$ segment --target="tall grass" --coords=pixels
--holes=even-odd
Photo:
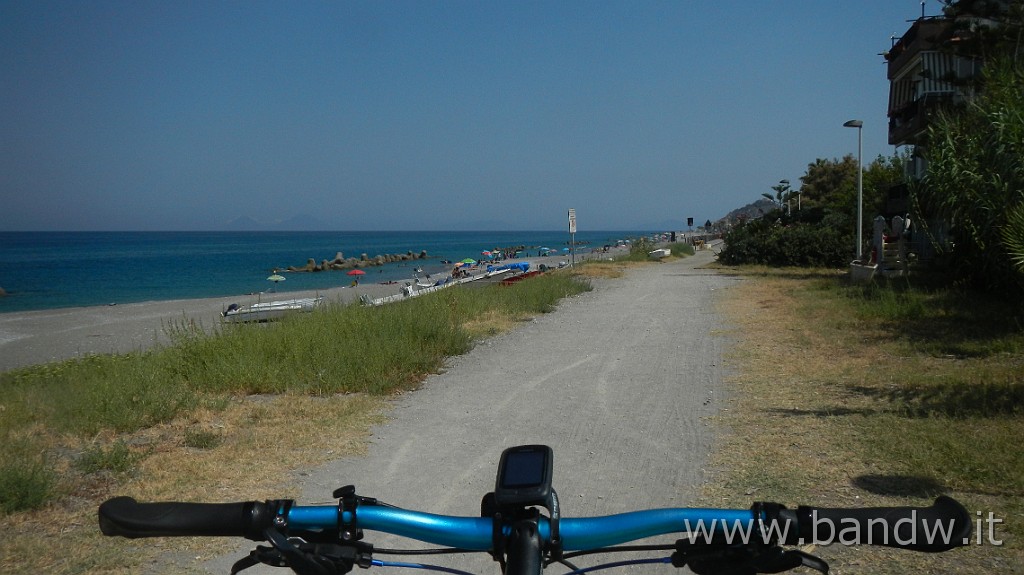
[[[37,508],[48,502],[57,492],[57,473],[49,466],[44,453],[40,451],[40,445],[29,439],[6,434],[4,438],[4,457],[0,464],[0,515]]]
[[[416,386],[427,375],[440,369],[446,357],[468,352],[479,334],[466,327],[477,317],[492,313],[516,319],[552,310],[559,299],[590,289],[587,282],[566,273],[554,272],[506,287],[454,288],[386,306],[335,305],[316,313],[293,316],[276,323],[246,325],[224,324],[211,331],[189,322],[172,323],[165,328],[172,342],[169,347],[124,355],[94,356],[0,374],[0,395],[3,399],[0,438],[7,446],[21,441],[22,450],[37,456],[9,459],[0,469],[0,499],[5,512],[42,505],[56,494],[56,473],[45,453],[59,449],[64,434],[85,439],[100,434],[128,433],[169,421],[198,407],[217,408],[225,396],[294,393],[318,396],[346,393],[386,394]],[[113,469],[122,473],[135,462],[123,448],[116,447],[82,454],[79,470]]]

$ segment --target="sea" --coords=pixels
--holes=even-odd
[[[332,288],[350,284],[352,278],[343,271],[283,273],[284,281],[272,282],[267,277],[290,266],[303,267],[310,258],[318,263],[342,253],[345,258],[427,252],[428,259],[367,267],[361,283],[410,280],[419,266],[423,274],[446,272],[452,268],[441,261],[460,261],[466,258],[487,259],[483,252],[523,246],[523,256],[536,257],[544,247],[551,250],[551,262],[569,260],[569,232],[399,231],[379,232],[353,231],[349,232],[0,232],[0,287],[6,295],[0,295],[0,313],[169,300],[230,296],[271,291],[278,293]],[[573,236],[579,253],[646,234],[636,231],[579,231]]]

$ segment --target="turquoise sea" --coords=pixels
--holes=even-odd
[[[430,259],[414,263],[394,263],[368,269],[364,282],[402,281],[412,277],[414,267],[421,266],[426,274],[449,269],[440,260],[458,261],[467,258],[482,258],[482,251],[524,245],[532,256],[541,246],[561,251],[570,243],[568,232],[425,232],[0,232],[0,287],[8,294],[0,298],[0,313],[19,311],[164,300],[229,296],[273,290],[282,293],[300,290],[325,289],[349,284],[346,272],[288,273],[285,281],[274,285],[266,279],[276,269],[305,265],[309,257],[318,262],[333,259],[338,252],[351,257],[427,252]],[[580,251],[615,243],[619,239],[643,236],[642,232],[622,231],[614,232],[579,232],[574,236]]]

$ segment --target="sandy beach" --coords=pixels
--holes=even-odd
[[[144,302],[138,303],[19,312],[0,314],[0,371],[97,354],[128,353],[168,343],[165,327],[185,320],[197,322],[205,328],[211,328],[221,321],[221,312],[233,303],[243,305],[266,301],[322,296],[326,302],[345,303],[356,301],[364,294],[374,299],[399,293],[404,283],[386,284],[365,283],[354,287],[342,287],[319,291],[267,292],[227,297]],[[523,258],[506,262],[530,262],[532,270],[543,264],[555,267],[564,257]],[[597,255],[595,254],[578,255],[577,261]]]

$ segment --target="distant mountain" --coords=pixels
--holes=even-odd
[[[757,219],[777,208],[776,204],[766,198],[762,198],[752,203],[740,208],[734,210],[728,213],[722,220],[731,222],[735,222],[741,219]]]
[[[260,231],[266,229],[265,225],[247,216],[240,216],[229,221],[225,226],[225,231]]]
[[[304,214],[299,214],[284,220],[270,221],[261,221],[248,216],[238,216],[225,224],[225,231],[323,231],[333,229],[332,227],[316,217]]]
[[[314,216],[306,214],[299,214],[290,218],[276,222],[273,226],[273,229],[281,231],[323,231],[335,229]]]

